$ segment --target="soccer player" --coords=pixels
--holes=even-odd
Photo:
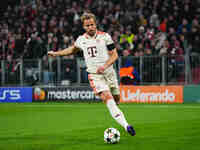
[[[83,35],[79,36],[73,45],[63,50],[54,52],[55,51],[49,51],[48,54],[50,56],[61,56],[70,55],[75,53],[81,50],[83,53],[87,68],[87,72],[89,73],[88,78],[91,86],[96,94],[100,96],[103,101],[106,105],[112,117],[122,126],[123,126],[128,133],[133,136],[136,134],[133,126],[129,125],[126,120],[123,113],[116,104],[119,104],[120,96],[119,85],[118,87],[117,77],[116,73],[113,67],[113,63],[118,59],[118,54],[111,36],[107,33],[97,30],[96,19],[95,15],[91,13],[84,13],[81,17],[82,25],[86,32]]]

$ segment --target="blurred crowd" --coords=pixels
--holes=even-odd
[[[180,55],[200,55],[200,0],[127,0],[78,0],[74,1],[70,0],[17,0],[13,5],[12,1],[3,11],[0,11],[1,15],[0,24],[0,59],[12,60],[13,59],[34,59],[41,58],[44,62],[48,60],[46,55],[49,50],[53,50],[55,51],[63,49],[74,43],[77,37],[84,32],[80,19],[81,15],[85,12],[93,12],[97,17],[97,25],[100,30],[107,32],[112,36],[120,56],[147,56]],[[65,70],[70,70],[75,65],[69,65]],[[66,57],[72,59],[74,59],[74,55]],[[77,55],[82,56],[82,54]]]
[[[103,0],[78,0],[74,1],[70,0],[20,0],[19,4],[9,5],[3,13],[2,13],[0,25],[0,59],[6,59],[8,55],[12,55],[13,58],[28,58],[30,59],[41,58],[50,50],[59,50],[65,48],[74,42],[77,37],[84,32],[80,21],[80,17],[83,12],[93,12],[97,17],[98,28],[111,34],[118,50],[121,56],[127,56],[131,55],[135,56],[154,55],[180,55],[189,53],[200,54],[200,9],[199,5],[200,1],[188,0],[125,0],[121,1],[117,0],[111,0],[107,1]],[[186,51],[190,48],[190,52]]]

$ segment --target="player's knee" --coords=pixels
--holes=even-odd
[[[105,91],[101,92],[100,96],[103,101],[105,102],[110,99],[114,99],[113,98],[112,94],[108,91]]]
[[[120,100],[120,95],[113,95],[114,99],[116,100]]]
[[[120,95],[113,95],[114,99],[116,103],[116,104],[120,104]]]

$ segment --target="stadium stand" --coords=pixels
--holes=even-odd
[[[172,1],[168,0],[133,0],[126,0],[122,1],[114,0],[107,1],[99,0],[79,0],[75,1],[69,0],[28,0],[10,1],[2,2],[1,11],[2,16],[0,26],[0,56],[1,60],[6,60],[7,56],[11,55],[13,59],[43,59],[49,50],[60,50],[72,44],[78,36],[84,32],[80,23],[80,17],[83,12],[93,12],[97,17],[99,28],[106,31],[111,34],[120,55],[121,56],[169,56],[171,57],[179,55],[200,55],[200,10],[198,6],[200,2],[191,0],[176,0]],[[183,63],[183,59],[178,59],[179,64]]]

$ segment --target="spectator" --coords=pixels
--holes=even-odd
[[[67,61],[66,59],[62,65],[62,69],[61,73],[62,71],[61,78],[63,80],[68,81],[68,84],[70,84],[76,81],[76,77],[75,68],[74,64],[70,63],[73,61],[71,60],[68,59]]]
[[[32,33],[31,36],[30,42],[28,44],[28,50],[25,55],[25,58],[32,59],[36,59],[40,58],[40,60],[45,53],[46,53],[44,48],[44,44],[41,38],[38,34],[37,31],[36,33]]]
[[[6,75],[5,75],[7,83],[11,83],[14,84],[17,82],[17,78],[19,71],[19,67],[18,69],[19,64],[17,62],[15,58],[14,60],[12,55],[7,55],[6,68]]]
[[[127,58],[124,65],[121,66],[123,67],[121,67],[119,72],[120,78],[120,84],[123,85],[138,85],[140,81],[139,74],[133,66],[131,61],[128,59]]]
[[[170,44],[168,40],[165,40],[163,45],[160,50],[159,53],[160,56],[167,55],[169,55],[167,54],[171,51],[170,48]]]
[[[157,29],[160,29],[170,41],[169,42],[173,44],[173,40],[171,41],[172,37],[177,36],[184,35],[184,39],[188,42],[188,45],[192,45],[192,53],[199,54],[199,17],[198,13],[199,9],[195,1],[187,0],[178,1],[158,0],[152,1],[148,0],[142,1],[134,1],[126,0],[122,2],[120,1],[101,1],[95,0],[84,2],[82,0],[74,1],[57,0],[34,1],[30,4],[22,0],[18,3],[10,3],[7,8],[0,13],[2,14],[0,28],[1,26],[1,41],[0,45],[1,49],[0,55],[4,60],[9,55],[13,55],[14,58],[21,56],[21,53],[25,53],[24,58],[41,58],[49,49],[59,49],[73,43],[74,39],[84,30],[80,27],[80,15],[85,11],[93,11],[98,16],[97,21],[101,24],[100,29],[109,31],[115,41],[120,40],[120,45],[116,45],[120,50],[120,55],[124,55],[122,50],[130,50],[132,55],[144,55],[141,53],[146,53],[146,49],[151,49],[153,55],[159,55],[160,49],[163,45],[165,38],[157,38]],[[143,51],[138,50],[138,44],[143,43]],[[38,32],[38,36],[34,37],[33,36],[36,32]],[[64,41],[62,35],[67,35]],[[117,29],[120,33],[114,33]],[[37,54],[41,49],[41,54]],[[154,50],[157,49],[157,54]],[[180,44],[182,47],[182,40]],[[183,46],[184,50],[185,52],[185,46]]]
[[[51,73],[50,66],[50,62],[47,56],[48,55],[44,55],[42,58],[42,63],[43,69],[42,67],[43,73],[43,83],[46,85],[53,82],[54,77],[54,73],[52,71]]]
[[[157,34],[156,33],[154,41],[156,42],[155,48],[158,52],[161,48],[162,46],[163,48],[164,42],[167,38],[166,33],[165,33],[160,30],[159,30]]]
[[[166,18],[164,18],[159,27],[159,29],[163,32],[167,32],[167,23],[168,19]]]
[[[121,34],[120,39],[120,43],[126,43],[127,42],[132,50],[133,46],[134,35],[135,34],[131,33],[130,29],[127,29],[125,34]]]
[[[150,15],[149,23],[153,25],[154,27],[158,28],[160,24],[159,16],[158,15],[154,9],[151,16]]]
[[[180,44],[184,51],[186,51],[189,46],[188,40],[186,39],[184,34],[180,34],[179,37],[181,43]]]
[[[191,25],[189,24],[187,19],[185,18],[182,19],[182,24],[179,25],[177,30],[177,34],[183,33],[183,28],[186,28],[187,32],[189,32],[191,28]]]

